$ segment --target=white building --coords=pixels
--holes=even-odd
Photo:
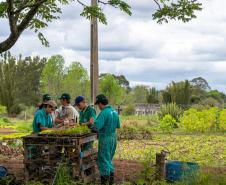
[[[138,115],[153,115],[157,114],[160,108],[160,105],[158,104],[136,104],[135,107],[135,114]]]

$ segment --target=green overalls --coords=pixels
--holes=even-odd
[[[106,106],[100,113],[94,123],[98,130],[99,136],[98,155],[98,159],[97,163],[99,171],[101,176],[110,176],[110,173],[114,173],[114,169],[112,161],[116,150],[117,144],[117,138],[116,129],[120,127],[120,123],[118,113],[110,106]]]

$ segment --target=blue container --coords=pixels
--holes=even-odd
[[[192,178],[195,173],[197,173],[198,169],[199,169],[199,165],[196,163],[189,162],[171,161],[167,161],[166,164],[166,180],[170,182],[173,182],[182,180],[184,178]]]
[[[7,176],[8,172],[6,168],[4,166],[0,166],[0,178]]]

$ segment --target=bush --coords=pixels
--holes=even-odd
[[[0,116],[2,114],[6,114],[7,112],[7,110],[5,106],[0,105]]]
[[[123,115],[128,116],[136,114],[135,113],[135,106],[132,104],[128,104],[130,105],[127,105],[123,111]]]
[[[24,119],[25,120],[30,119],[34,117],[34,114],[36,110],[36,108],[32,106],[33,107],[27,107],[22,111],[20,113],[17,117],[20,119]]]
[[[11,123],[11,121],[7,118],[4,117],[2,118],[3,122],[7,123]]]
[[[168,103],[170,104],[165,104],[160,107],[160,111],[159,111],[158,115],[161,121],[161,118],[162,120],[165,115],[171,115],[178,123],[180,119],[180,115],[181,116],[183,112],[182,110],[177,104],[173,103]]]
[[[225,131],[226,129],[226,109],[225,109],[221,111],[219,117],[219,129]]]
[[[152,137],[152,130],[150,126],[146,126],[140,125],[136,122],[130,122],[126,124],[123,124],[121,128],[119,129],[117,133],[118,135],[118,139],[121,140],[131,140],[135,139],[139,140],[146,139],[151,139]]]
[[[12,126],[13,125],[8,118],[0,118],[0,127],[8,126]]]
[[[196,109],[192,108],[184,112],[184,113],[181,119],[181,126],[182,126],[187,130],[185,131],[193,132],[191,131],[205,132],[212,131],[217,128],[217,120],[218,108],[214,107],[214,108],[202,110],[203,111],[199,111]]]
[[[173,129],[174,129],[176,124],[176,120],[169,114],[167,114],[167,116],[166,114],[160,122],[160,128],[163,132],[164,133],[172,133]]]

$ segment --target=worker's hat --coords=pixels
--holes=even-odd
[[[43,103],[45,105],[49,105],[54,108],[58,107],[57,106],[56,102],[54,100],[50,100]]]
[[[74,106],[78,106],[80,102],[84,101],[86,99],[82,96],[77,96],[75,100]]]
[[[96,99],[95,104],[102,103],[108,103],[108,101],[107,97],[103,94],[100,94],[96,96]]]
[[[71,99],[70,94],[66,93],[63,93],[59,99],[63,100],[62,99],[70,100]]]
[[[44,103],[46,101],[52,100],[52,97],[48,94],[44,94],[42,98]]]

